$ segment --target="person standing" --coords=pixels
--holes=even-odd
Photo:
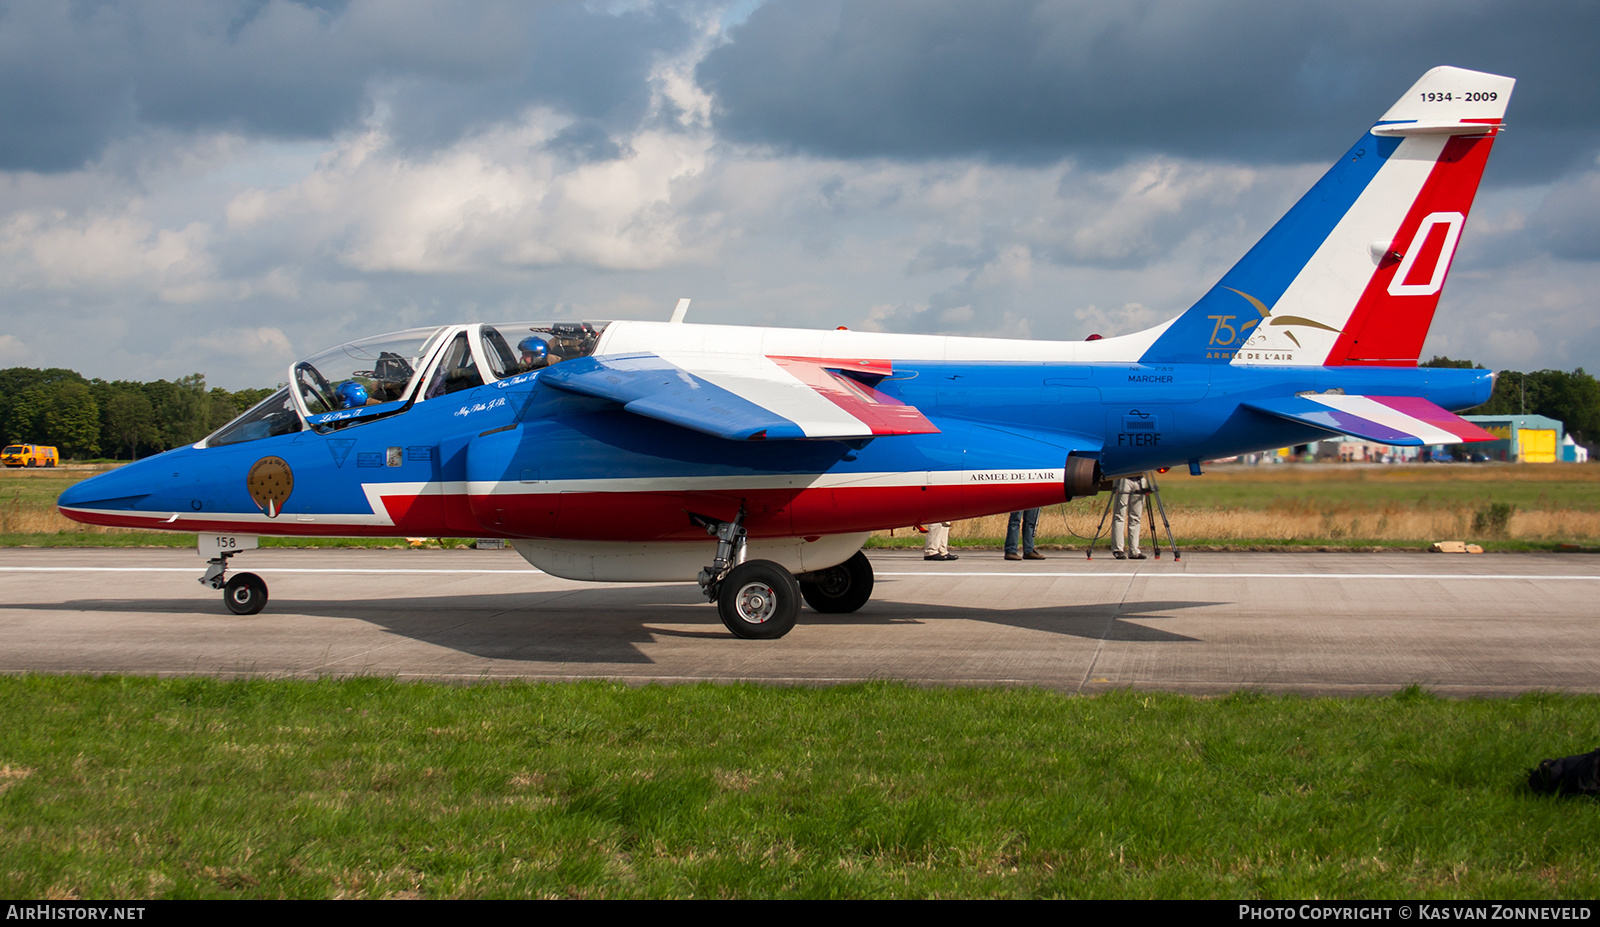
[[[1113,555],[1115,559],[1127,559],[1138,560],[1147,559],[1140,549],[1140,536],[1145,496],[1150,492],[1148,480],[1141,475],[1136,477],[1118,479],[1114,486],[1112,527]]]
[[[1036,507],[1027,510],[1010,513],[1005,544],[1005,559],[1009,561],[1024,560],[1042,560],[1046,558],[1035,550],[1036,531],[1041,509]],[[1019,532],[1021,543],[1021,551],[1019,554]]]
[[[927,538],[925,544],[924,559],[930,561],[951,561],[959,559],[958,555],[948,552],[948,540],[951,523],[947,522],[938,522],[927,525]]]

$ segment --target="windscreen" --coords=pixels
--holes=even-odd
[[[346,343],[295,364],[292,385],[301,395],[308,413],[312,416],[402,401],[409,395],[419,370],[434,346],[435,339],[446,330],[443,326],[390,333]]]
[[[302,428],[301,421],[291,402],[288,387],[279,390],[207,438],[205,442],[207,447],[218,447],[299,432]]]

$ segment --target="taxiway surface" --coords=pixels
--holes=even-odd
[[[537,572],[511,551],[263,550],[241,555],[234,568],[261,574],[272,596],[263,614],[240,618],[225,611],[219,593],[196,582],[204,564],[191,550],[11,550],[0,552],[0,672],[307,677],[364,674],[449,681],[613,679],[638,683],[749,680],[812,685],[885,678],[932,685],[1029,685],[1082,693],[1122,687],[1203,693],[1250,689],[1336,694],[1387,693],[1414,683],[1446,695],[1503,695],[1532,690],[1600,692],[1600,559],[1581,555],[1269,554],[1188,554],[1180,561],[1123,562],[1062,552],[1042,562],[1007,563],[995,552],[974,552],[948,563],[924,563],[919,552],[872,552],[878,586],[872,602],[853,616],[822,616],[803,608],[798,627],[778,642],[733,639],[692,584],[595,585],[565,581]]]

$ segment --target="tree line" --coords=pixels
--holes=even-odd
[[[90,380],[74,371],[60,368],[39,369],[18,367],[0,370],[0,433],[7,444],[26,443],[58,446],[63,458],[96,458],[134,459],[198,441],[272,393],[274,388],[233,391],[206,387],[204,374],[196,373],[174,381],[158,380],[150,382]]]
[[[1567,433],[1578,443],[1594,448],[1594,442],[1600,439],[1600,381],[1580,367],[1570,372],[1549,369],[1526,373],[1511,370],[1499,371],[1489,402],[1463,414],[1486,415],[1540,415],[1563,422]],[[1467,360],[1456,360],[1446,357],[1436,356],[1420,366],[1484,369],[1483,365]]]

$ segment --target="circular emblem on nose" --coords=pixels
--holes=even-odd
[[[251,468],[247,477],[247,487],[252,500],[270,517],[277,517],[293,488],[293,477],[289,465],[281,457],[269,456],[257,461]]]

